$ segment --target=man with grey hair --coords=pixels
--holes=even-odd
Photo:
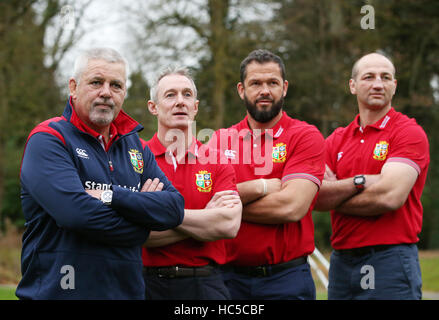
[[[218,265],[226,263],[226,252],[223,238],[234,238],[240,226],[242,206],[236,187],[234,170],[229,164],[220,164],[217,152],[201,144],[192,134],[192,123],[198,111],[197,89],[187,68],[168,68],[160,73],[151,89],[151,98],[148,102],[148,109],[158,120],[158,132],[146,143],[155,156],[160,167],[185,199],[185,216],[182,224],[174,229],[151,233],[143,251],[144,275],[147,299],[168,299],[215,300],[229,299],[230,295],[225,285]]]
[[[157,92],[159,83],[161,79],[169,75],[178,75],[185,76],[191,84],[194,91],[193,93],[194,93],[195,98],[197,98],[198,94],[196,86],[194,81],[189,70],[185,67],[173,66],[169,66],[160,71],[156,77],[152,86],[151,85],[150,94],[150,99],[153,103],[158,101],[158,94]]]
[[[422,224],[422,212],[421,195],[425,183],[430,157],[427,137],[421,126],[414,120],[395,110],[391,103],[396,90],[395,67],[391,61],[382,54],[370,53],[360,58],[354,65],[349,85],[351,93],[356,96],[359,113],[347,127],[337,129],[325,140],[326,170],[315,208],[320,211],[331,211],[332,236],[331,241],[334,250],[331,256],[328,293],[328,299],[422,299],[421,287],[422,283],[416,243]]]
[[[126,92],[126,62],[114,49],[98,48],[85,51],[76,61],[74,75],[69,81],[70,97],[62,116],[50,119],[36,126],[29,135],[23,156],[21,172],[21,200],[27,228],[23,236],[22,261],[22,278],[15,294],[21,299],[145,299],[142,274],[141,248],[151,230],[164,230],[178,226],[184,218],[184,200],[159,168],[152,153],[141,142],[138,133],[143,127],[124,112],[122,106]]]

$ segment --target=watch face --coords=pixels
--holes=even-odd
[[[107,190],[102,193],[102,201],[105,203],[111,203],[112,199],[112,192],[111,190]]]
[[[365,177],[363,176],[359,176],[354,178],[354,183],[357,185],[364,184],[365,182]]]

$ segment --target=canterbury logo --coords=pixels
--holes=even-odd
[[[227,158],[231,159],[235,159],[236,155],[236,151],[234,150],[225,150],[224,153]]]
[[[84,149],[76,148],[76,150],[78,157],[84,158],[85,159],[89,159],[89,157],[87,153]]]

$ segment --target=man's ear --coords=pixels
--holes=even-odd
[[[351,94],[355,95],[356,93],[356,83],[354,79],[350,79],[349,82],[349,86]]]
[[[70,78],[69,81],[69,86],[70,96],[71,94],[72,98],[75,98],[76,97],[77,83],[75,79],[74,78]]]
[[[244,86],[242,82],[239,82],[237,85],[237,90],[239,95],[242,100],[244,100]]]
[[[153,115],[156,116],[158,112],[157,107],[157,106],[154,101],[150,100],[148,100],[147,104],[149,112]]]
[[[196,100],[194,106],[194,117],[197,115],[199,107],[199,100]]]
[[[284,99],[286,97],[289,85],[288,81],[286,80],[284,80],[283,89],[283,95]]]

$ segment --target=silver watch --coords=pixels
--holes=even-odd
[[[111,205],[112,201],[113,191],[111,190],[106,190],[101,193],[100,200],[106,205]]]

